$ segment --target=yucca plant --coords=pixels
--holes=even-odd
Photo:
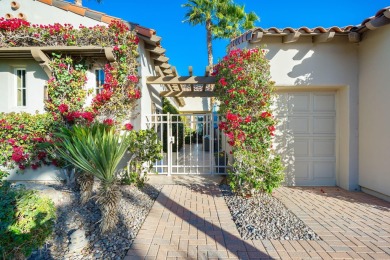
[[[70,129],[66,128],[61,129],[57,136],[60,140],[61,144],[55,146],[58,153],[67,161],[86,173],[92,175],[101,181],[100,189],[97,195],[97,201],[102,214],[102,220],[100,224],[101,232],[104,233],[114,228],[117,223],[118,219],[117,209],[121,198],[121,194],[118,187],[117,168],[119,163],[127,151],[128,143],[128,134],[119,135],[114,128],[98,123],[88,126],[74,126]]]

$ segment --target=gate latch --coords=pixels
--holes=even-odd
[[[169,142],[173,144],[174,142],[175,144],[175,137],[174,136],[170,136],[169,138]]]

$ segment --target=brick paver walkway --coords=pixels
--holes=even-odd
[[[150,212],[127,255],[126,259],[390,259],[390,203],[360,192],[348,192],[334,187],[314,188],[279,188],[274,195],[278,198],[321,237],[323,241],[241,240],[224,200],[217,186],[211,185],[194,188],[178,185],[165,185]]]

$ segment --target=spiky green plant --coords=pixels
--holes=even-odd
[[[66,128],[61,129],[57,136],[60,140],[60,145],[56,145],[56,149],[61,156],[70,163],[81,170],[98,178],[101,182],[100,188],[96,198],[102,214],[102,220],[100,224],[101,232],[104,233],[114,228],[118,220],[117,210],[121,196],[118,186],[117,169],[118,165],[128,149],[128,134],[119,135],[114,128],[98,123],[88,126],[74,126],[70,129]]]

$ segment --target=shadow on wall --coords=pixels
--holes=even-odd
[[[293,148],[294,140],[294,135],[291,129],[288,128],[288,114],[290,101],[293,97],[283,93],[279,93],[274,99],[272,109],[275,116],[278,122],[276,127],[274,148],[277,154],[281,155],[282,163],[285,169],[285,185],[290,186],[295,186],[295,166],[294,146]]]

